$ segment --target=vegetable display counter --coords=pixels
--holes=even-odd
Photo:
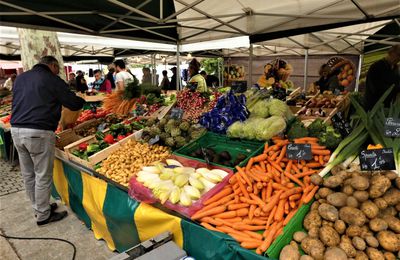
[[[95,238],[105,240],[110,250],[122,252],[146,240],[166,231],[170,231],[174,236],[174,241],[190,255],[197,259],[269,259],[242,248],[229,236],[222,233],[208,230],[188,220],[168,213],[164,210],[136,201],[129,197],[126,189],[105,179],[100,179],[96,173],[71,162],[55,158],[53,176],[54,182],[51,196],[61,199],[85,224],[89,228],[93,230]]]

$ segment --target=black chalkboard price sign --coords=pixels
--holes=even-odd
[[[396,169],[395,168],[394,157],[392,148],[384,148],[382,149],[364,150],[360,152],[359,159],[360,157],[361,170],[366,171],[392,170]]]
[[[312,158],[311,145],[309,144],[288,144],[287,147],[286,151],[286,155],[287,159],[294,160],[311,160]]]
[[[177,120],[181,120],[183,116],[184,112],[182,109],[178,108],[173,108],[171,111],[170,118],[177,119]]]
[[[389,117],[390,118],[386,118],[385,124],[384,131],[385,136],[390,137],[400,137],[400,120],[399,118],[395,118]]]

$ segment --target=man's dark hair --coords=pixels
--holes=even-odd
[[[125,69],[126,68],[125,63],[123,60],[115,60],[114,63],[114,65],[120,67],[121,69]]]
[[[113,68],[109,68],[109,73],[114,73],[115,71],[115,69]]]
[[[100,72],[101,74],[101,70],[99,69],[97,69],[93,71],[93,74],[96,74]]]
[[[202,75],[207,75],[207,74],[204,70],[199,73]]]
[[[167,76],[167,73],[169,73],[165,70],[162,71],[163,76]]]
[[[50,65],[55,63],[59,63],[57,59],[55,57],[51,56],[44,56],[40,58],[39,63],[42,64]]]

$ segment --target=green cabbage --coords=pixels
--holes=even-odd
[[[270,115],[275,116],[280,116],[286,118],[287,118],[288,114],[290,110],[288,106],[287,106],[285,102],[277,99],[271,99],[268,103],[269,113]]]
[[[251,113],[252,117],[253,115],[257,117],[264,118],[268,117],[269,115],[268,101],[262,100],[256,103],[252,109]]]

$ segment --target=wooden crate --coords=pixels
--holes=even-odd
[[[135,139],[136,140],[140,139],[141,134],[142,130],[141,130],[132,134],[120,141],[115,143],[100,151],[92,155],[86,160],[80,158],[72,154],[73,151],[77,149],[77,148],[81,143],[86,142],[90,144],[92,143],[96,143],[97,141],[95,136],[89,136],[79,140],[71,144],[64,148],[69,160],[73,161],[88,168],[93,169],[97,163],[101,162],[105,159],[110,155],[120,148],[120,147],[131,139]],[[105,134],[107,134],[108,130],[104,130]]]
[[[67,160],[68,160],[68,156],[65,151],[65,147],[72,143],[76,142],[81,139],[81,137],[77,135],[73,129],[68,129],[61,132],[56,135],[56,140],[55,155],[60,158]]]
[[[310,116],[302,115],[298,115],[298,118],[302,121],[311,121],[311,122],[318,118],[322,119],[324,122],[325,123],[329,125],[331,124],[331,119],[338,111],[338,109],[336,108],[329,113],[328,112],[326,117]]]
[[[86,102],[102,102],[104,100],[105,96],[100,94],[101,95],[88,96],[86,95],[83,97]]]

